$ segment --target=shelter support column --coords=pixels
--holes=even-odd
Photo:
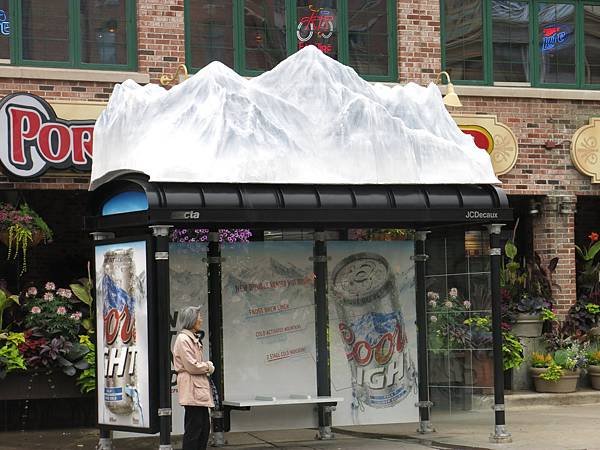
[[[155,240],[155,276],[157,315],[158,355],[159,399],[158,411],[160,436],[159,441],[159,450],[171,450],[171,421],[172,417],[171,400],[171,366],[170,343],[171,339],[170,320],[170,290],[169,267],[169,229],[173,226],[167,225],[150,226]]]
[[[211,377],[216,389],[218,398],[214,399],[215,403],[215,407],[212,413],[212,420],[213,442],[215,446],[222,446],[226,444],[224,436],[224,413],[221,402],[224,394],[223,341],[222,329],[223,325],[222,303],[221,252],[218,230],[211,229],[208,235],[207,270],[208,286],[209,343],[210,347],[210,357],[215,366],[215,370]]]
[[[495,426],[494,431],[490,436],[490,441],[496,443],[503,443],[512,442],[511,435],[506,429],[505,418],[504,387],[504,375],[502,345],[501,312],[500,272],[502,253],[500,235],[503,224],[493,224],[487,226],[490,237],[490,262],[491,280],[492,314],[493,359],[494,373],[494,406]]]
[[[422,434],[430,433],[435,431],[430,420],[430,409],[433,403],[429,400],[428,377],[427,330],[426,304],[425,271],[425,266],[428,256],[425,252],[425,241],[429,231],[416,231],[415,254],[413,258],[415,262],[415,272],[416,284],[415,288],[416,306],[417,344],[418,376],[418,402],[416,406],[419,408],[419,427],[417,431]]]
[[[99,427],[99,439],[98,443],[96,447],[97,450],[113,450],[112,441],[112,431],[107,429],[103,427]],[[101,241],[107,239],[112,239],[115,237],[115,233],[106,232],[92,232],[90,234],[94,241]],[[95,327],[98,329],[98,326]]]
[[[317,374],[317,396],[331,396],[330,379],[330,365],[328,335],[329,320],[327,290],[328,279],[327,268],[327,250],[324,231],[315,231],[314,238],[313,254],[314,286],[315,310],[316,344]],[[317,437],[320,439],[333,439],[334,436],[331,430],[331,414],[334,408],[333,406],[318,405],[318,415],[319,433]]]

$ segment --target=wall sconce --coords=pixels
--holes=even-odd
[[[160,84],[164,87],[174,83],[177,79],[177,83],[181,83],[187,79],[189,75],[188,74],[187,68],[184,64],[180,64],[177,69],[174,75],[170,76],[165,74],[161,75],[160,80]]]
[[[529,202],[528,210],[528,214],[532,216],[536,216],[540,214],[541,212],[542,207],[540,202],[535,199],[531,199]]]
[[[576,201],[572,200],[567,197],[564,197],[559,200],[558,210],[559,214],[566,215],[574,214],[577,212],[576,209]]]
[[[455,92],[454,87],[452,83],[449,75],[446,71],[442,71],[437,75],[435,83],[438,84],[442,82],[442,76],[445,75],[447,79],[447,87],[446,94],[443,98],[443,101],[446,106],[463,107],[458,96]]]

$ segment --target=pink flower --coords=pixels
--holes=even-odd
[[[463,304],[465,308],[466,309],[470,309],[471,307],[471,302],[467,300],[466,299],[463,303]]]
[[[60,288],[59,290],[58,288],[57,295],[69,299],[72,297],[72,293],[71,290],[67,289]]]
[[[37,314],[41,313],[41,308],[37,306],[33,306],[35,307],[32,307],[30,311],[32,312],[30,313]]]
[[[57,308],[56,312],[58,315],[62,315],[66,314],[67,311],[65,307],[63,306],[61,306]]]
[[[56,287],[54,283],[52,282],[47,282],[45,285],[45,290],[49,291],[53,291],[56,290]]]
[[[34,297],[36,296],[38,292],[36,288],[35,287],[31,287],[27,289],[26,296],[29,297]]]
[[[44,294],[43,299],[48,302],[53,300],[54,298],[54,294],[50,292],[48,292]]]
[[[449,296],[452,298],[456,298],[458,296],[458,292],[457,288],[451,288],[449,292]]]
[[[76,320],[80,320],[82,316],[82,313],[80,312],[76,312],[72,314],[71,314],[70,318]]]

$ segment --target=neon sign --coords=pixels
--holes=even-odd
[[[0,10],[0,34],[4,35],[5,36],[9,36],[10,34],[10,22],[8,21],[8,17],[4,10]]]
[[[332,36],[334,31],[335,15],[330,11],[323,8],[315,8],[312,4],[309,5],[310,15],[301,17],[297,27],[297,37],[299,42],[298,47],[300,49],[308,45],[314,45],[324,53],[331,53],[335,50],[333,44],[321,43],[312,44],[308,42],[313,38],[315,31],[318,37],[327,40]]]
[[[542,51],[549,51],[556,50],[561,47],[568,43],[570,37],[572,33],[572,27],[568,25],[552,25],[546,27],[542,29]]]

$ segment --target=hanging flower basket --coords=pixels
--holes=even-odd
[[[4,243],[8,248],[7,259],[16,259],[20,255],[22,259],[21,275],[27,270],[27,252],[29,247],[37,245],[42,241],[46,242],[52,239],[52,231],[40,216],[25,203],[17,207],[7,203],[0,203],[0,242]]]

